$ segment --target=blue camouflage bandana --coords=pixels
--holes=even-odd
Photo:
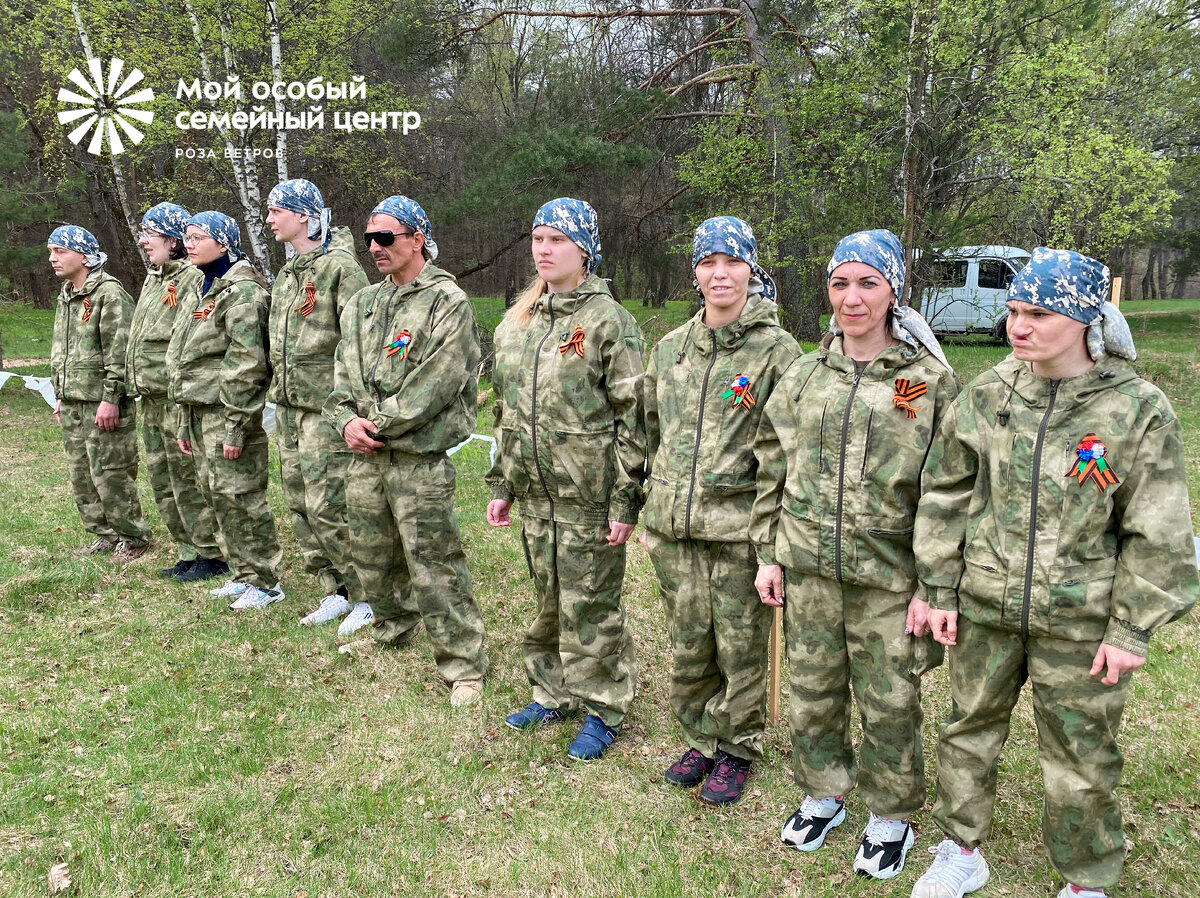
[[[1029,262],[1015,277],[1007,294],[1010,300],[1023,301],[1054,311],[1089,325],[1100,316],[1109,291],[1111,276],[1109,268],[1093,258],[1071,251],[1039,247],[1034,249]]]
[[[312,240],[319,240],[323,247],[327,247],[331,236],[330,232],[331,210],[324,205],[323,197],[316,185],[305,179],[292,179],[283,182],[274,187],[269,194],[267,205],[309,216],[307,236]]]
[[[846,262],[853,261],[865,263],[880,272],[889,283],[897,299],[902,298],[905,275],[905,253],[899,238],[888,229],[875,229],[858,232],[843,238],[837,245],[827,267],[827,280],[835,269]]]
[[[187,223],[187,227],[197,227],[226,249],[230,262],[234,263],[241,259],[246,258],[245,254],[241,251],[239,226],[235,220],[224,214],[216,211],[206,211],[194,215]]]
[[[180,206],[169,202],[162,202],[150,208],[143,216],[141,224],[142,229],[150,230],[162,235],[182,240],[191,215],[187,210]]]
[[[836,268],[846,262],[857,261],[868,265],[880,273],[888,282],[894,294],[890,318],[890,331],[893,337],[914,350],[922,346],[949,370],[953,371],[927,321],[915,309],[900,304],[905,278],[905,256],[903,247],[898,237],[888,229],[873,229],[852,234],[839,241],[827,267],[827,278],[831,278]],[[834,315],[830,317],[829,331],[839,335],[841,331]]]
[[[748,294],[760,294],[773,301],[777,293],[775,282],[758,264],[758,251],[757,242],[749,223],[732,216],[720,216],[706,220],[696,229],[693,240],[692,270],[707,256],[722,253],[746,262],[754,273],[748,289]],[[695,280],[693,286],[700,290]]]
[[[423,234],[425,247],[430,260],[436,260],[438,256],[438,247],[433,237],[431,224],[424,210],[416,201],[401,195],[396,195],[385,199],[372,211],[371,215],[383,214],[393,217]]]
[[[47,240],[47,247],[57,247],[80,253],[85,257],[85,264],[90,269],[100,268],[107,260],[108,256],[100,251],[98,242],[94,235],[82,227],[73,225],[64,225],[55,229]]]
[[[597,214],[592,206],[586,202],[572,198],[562,197],[548,202],[537,210],[531,229],[541,226],[547,226],[559,231],[570,239],[583,250],[587,257],[586,267],[589,274],[594,274],[602,260]]]

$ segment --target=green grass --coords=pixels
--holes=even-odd
[[[0,302],[0,354],[5,360],[6,370],[12,370],[8,367],[8,359],[49,359],[54,319],[54,309],[36,309],[22,303]]]
[[[667,702],[668,640],[650,566],[640,546],[631,545],[625,596],[638,645],[640,690],[624,731],[605,762],[583,767],[564,760],[573,726],[520,735],[503,726],[503,715],[529,700],[519,641],[535,607],[516,533],[485,526],[487,448],[476,443],[459,455],[458,514],[487,628],[492,667],[481,708],[453,714],[423,637],[407,649],[352,659],[337,654],[330,629],[302,630],[295,622],[321,596],[315,581],[302,571],[274,468],[269,497],[286,551],[283,580],[290,598],[255,617],[235,616],[201,587],[166,583],[155,574],[174,560],[143,479],[141,500],[159,539],[149,556],[122,572],[70,553],[86,540],[73,504],[57,432],[40,397],[11,383],[0,396],[0,653],[7,661],[0,672],[0,895],[46,895],[46,871],[59,860],[68,863],[78,894],[92,896],[592,895],[607,896],[907,896],[938,836],[926,810],[908,869],[887,884],[854,878],[848,869],[866,813],[855,795],[848,802],[849,819],[816,855],[802,855],[777,843],[779,827],[801,798],[791,780],[786,727],[769,729],[766,756],[740,806],[718,812],[661,783],[661,772],[682,749]],[[1127,759],[1122,794],[1131,852],[1117,897],[1192,895],[1200,888],[1194,859],[1200,848],[1200,806],[1197,801],[1200,617],[1168,627],[1154,642],[1149,665],[1136,675],[1122,730]],[[1042,898],[1060,887],[1039,843],[1041,786],[1028,696],[1020,702],[1002,765],[996,823],[985,850],[995,872],[983,897]],[[1139,337],[1143,369],[1167,389],[1185,423],[1189,471],[1200,470],[1200,405],[1196,317],[1155,316]],[[925,680],[926,748],[931,785],[936,766],[935,725],[949,707],[944,668]],[[972,374],[1006,354],[1002,347],[952,344],[947,351],[960,373]]]

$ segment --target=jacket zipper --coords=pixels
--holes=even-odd
[[[1021,633],[1023,638],[1028,637],[1033,570],[1036,536],[1036,525],[1039,491],[1040,469],[1040,457],[1050,416],[1053,410],[1057,391],[1060,381],[1051,381],[1048,405],[1039,428],[1034,450],[1029,530],[1028,534],[1026,566],[1021,618]]]
[[[538,373],[541,352],[546,341],[553,333],[555,322],[555,315],[553,307],[553,294],[549,294],[547,298],[547,306],[550,316],[548,328],[546,332],[538,343],[535,354],[533,369],[533,381],[531,395],[531,420],[532,450],[538,478],[550,504],[550,518],[554,521],[554,502],[544,478],[538,453],[537,398]]]
[[[380,363],[387,351],[386,347],[390,340],[393,309],[393,302],[401,286],[396,286],[388,300],[387,313],[387,318],[385,322],[383,348],[377,352],[375,362],[371,370],[370,386],[375,394],[377,403],[382,403],[383,399],[382,391],[380,390],[377,372]]]
[[[284,315],[284,322],[283,345],[281,349],[281,355],[282,359],[281,368],[281,389],[280,393],[284,400],[285,405],[289,403],[289,399],[287,391],[288,341],[288,335],[290,319],[290,301]]]
[[[690,518],[698,464],[698,457],[703,426],[706,398],[710,375],[715,364],[717,353],[717,343],[715,331],[710,328],[710,334],[712,342],[712,354],[704,375],[701,391],[691,474],[685,514],[685,528],[684,539],[690,539]]]
[[[861,372],[856,369],[844,412],[841,432],[835,529],[835,556],[836,560],[835,579],[842,583],[842,522],[844,498],[845,465],[848,436],[848,430],[852,408],[852,404],[855,397],[861,376]]]

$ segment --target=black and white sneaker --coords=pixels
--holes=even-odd
[[[831,797],[818,800],[810,796],[806,796],[800,807],[791,815],[782,828],[781,839],[784,843],[805,852],[815,851],[822,846],[827,834],[845,820],[844,801],[839,797]]]
[[[908,821],[881,817],[871,813],[853,864],[853,869],[860,874],[883,880],[892,878],[903,869],[907,852],[914,844],[914,835]]]

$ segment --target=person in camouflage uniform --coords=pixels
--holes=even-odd
[[[141,425],[150,483],[161,518],[174,541],[180,561],[159,573],[166,578],[179,578],[200,565],[205,576],[227,572],[217,540],[214,517],[200,488],[193,458],[181,452],[178,443],[178,409],[168,399],[167,350],[182,298],[195,293],[204,277],[201,272],[188,262],[182,238],[191,213],[179,206],[165,201],[154,206],[144,214],[139,240],[151,264],[134,313],[126,351],[126,384],[129,395],[141,397]]]
[[[273,377],[267,398],[275,403],[282,486],[307,571],[316,575],[325,595],[317,609],[301,620],[303,625],[317,625],[353,613],[342,625],[338,634],[347,635],[371,622],[373,613],[363,598],[351,562],[346,504],[346,473],[353,454],[320,413],[334,383],[334,353],[341,336],[339,318],[352,296],[369,283],[355,255],[353,239],[348,230],[330,228],[331,213],[317,187],[306,179],[292,179],[275,186],[268,197],[268,221],[277,241],[289,243],[296,254],[284,264],[272,286],[269,347]]]
[[[1009,731],[1011,713],[1026,680],[1030,680],[1044,783],[1043,838],[1051,862],[1067,882],[1059,898],[1098,898],[1119,879],[1125,846],[1117,791],[1123,760],[1116,738],[1133,671],[1143,666],[1151,635],[1192,608],[1198,591],[1180,423],[1164,393],[1135,374],[1133,343],[1120,312],[1105,300],[1111,280],[1107,266],[1075,252],[1038,248],[1009,288],[1007,329],[1014,353],[973,381],[947,413],[926,465],[916,527],[917,564],[929,596],[933,633],[948,648],[953,706],[939,731],[939,771],[934,820],[946,835],[928,872],[914,885],[915,898],[954,898],[983,887],[990,874],[977,847],[988,837],[995,803],[998,759]]]
[[[637,690],[634,647],[621,599],[627,540],[632,533],[641,507],[646,444],[643,413],[644,341],[634,317],[613,298],[605,282],[594,273],[602,259],[597,217],[590,204],[564,197],[541,206],[534,219],[531,244],[538,276],[511,308],[495,334],[494,411],[497,460],[487,477],[492,492],[486,515],[491,526],[510,526],[509,510],[514,500],[521,502],[521,536],[540,608],[523,641],[525,664],[533,690],[533,702],[506,719],[517,730],[558,721],[582,708],[587,716],[567,755],[584,761],[600,758],[615,738]]]
[[[370,215],[364,241],[385,280],[356,293],[344,310],[335,361],[335,386],[322,412],[355,455],[347,474],[347,502],[353,561],[365,599],[374,611],[370,645],[400,645],[412,639],[423,621],[441,677],[450,685],[452,707],[477,703],[487,667],[482,616],[475,598],[454,511],[456,471],[446,452],[470,436],[476,419],[477,375],[480,353],[471,303],[450,274],[434,265],[438,252],[429,220],[421,206],[407,197],[393,196],[380,203]]]
[[[108,256],[100,251],[96,238],[81,226],[67,225],[56,228],[47,241],[52,271],[64,281],[57,306],[51,352],[52,384],[56,395],[55,418],[60,423],[73,493],[85,530],[96,538],[81,554],[90,556],[112,551],[114,562],[127,563],[146,553],[149,537],[136,489],[138,459],[136,438],[135,407],[125,387],[125,348],[134,301],[117,280],[102,270]]]
[[[648,470],[643,540],[656,570],[667,618],[672,647],[671,706],[682,727],[688,749],[665,773],[666,782],[688,788],[703,782],[700,799],[719,806],[739,800],[752,763],[762,758],[771,614],[755,592],[756,556],[747,534],[757,474],[754,441],[762,409],[783,372],[801,354],[797,342],[779,326],[774,283],[758,264],[756,240],[747,222],[724,215],[704,221],[694,234],[692,263],[703,306],[689,322],[666,335],[651,352],[645,383]]]
[[[282,557],[266,496],[268,444],[262,421],[269,375],[266,346],[269,294],[264,281],[241,253],[238,223],[221,213],[212,211],[195,214],[187,224],[185,241],[191,261],[200,268],[204,280],[181,301],[184,318],[174,330],[168,349],[169,398],[180,406],[180,448],[196,458],[201,488],[216,518],[231,578],[210,594],[234,599],[231,609],[260,609],[285,597],[277,579]]]
[[[913,309],[902,306],[905,251],[890,231],[873,229],[848,236],[838,244],[828,266],[829,297],[835,312],[822,347],[793,364],[767,402],[757,440],[759,483],[749,531],[761,561],[757,584],[765,603],[783,604],[783,569],[787,570],[786,630],[791,675],[790,712],[794,779],[807,795],[782,829],[781,840],[805,852],[819,849],[829,831],[845,820],[844,795],[855,784],[871,814],[852,865],[856,871],[883,880],[899,874],[915,836],[907,818],[925,804],[920,677],[932,644],[925,627],[927,607],[917,589],[912,530],[918,500],[920,473],[940,419],[959,390],[957,382],[926,322]],[[861,764],[855,765],[849,717],[852,694],[862,718]]]

